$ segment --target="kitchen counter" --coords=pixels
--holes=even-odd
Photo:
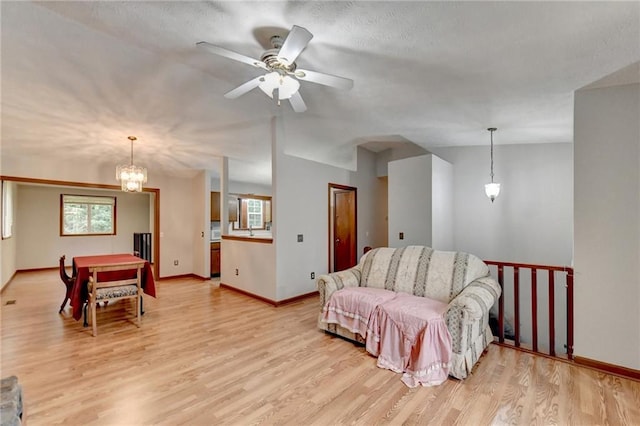
[[[272,235],[256,235],[252,236],[246,235],[224,235],[220,237],[224,240],[231,240],[258,243],[272,244],[273,240]]]

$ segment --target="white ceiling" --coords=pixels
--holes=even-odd
[[[148,167],[150,173],[189,174],[192,169],[216,169],[216,156],[229,156],[232,178],[245,181],[270,182],[270,117],[278,113],[284,116],[287,153],[339,166],[351,166],[353,147],[362,143],[375,150],[409,141],[425,148],[489,144],[486,127],[496,126],[495,144],[573,142],[573,91],[640,60],[640,2],[139,2],[13,2],[1,1],[2,152],[19,155],[91,159],[109,166],[128,162],[129,148],[128,135],[136,135],[135,162]],[[285,33],[295,24],[306,28],[315,36],[296,61],[299,67],[354,79],[354,89],[345,92],[303,81],[300,91],[309,110],[295,114],[286,102],[279,108],[257,88],[235,100],[224,99],[223,94],[261,73],[256,68],[196,49],[195,43],[202,40],[256,58],[269,46],[269,36]]]

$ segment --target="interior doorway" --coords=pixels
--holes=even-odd
[[[329,183],[329,198],[329,272],[334,272],[344,270],[356,265],[358,260],[357,255],[357,188],[353,187]]]

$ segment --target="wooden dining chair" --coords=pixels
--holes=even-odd
[[[134,299],[136,308],[136,324],[140,328],[141,306],[141,302],[143,295],[143,291],[141,283],[142,279],[142,271],[146,262],[143,260],[138,262],[129,262],[116,264],[96,266],[89,268],[90,275],[88,285],[88,303],[92,326],[92,332],[93,336],[97,336],[96,308],[99,302],[106,302],[124,299]],[[98,273],[105,272],[130,271],[132,270],[136,271],[135,277],[113,281],[98,281]]]
[[[76,278],[75,276],[69,276],[66,271],[65,264],[65,260],[66,256],[62,255],[59,260],[59,269],[60,277],[66,287],[66,291],[64,300],[59,309],[59,313],[62,313],[65,307],[68,300],[70,299],[72,291]]]

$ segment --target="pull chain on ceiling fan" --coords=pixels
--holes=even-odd
[[[295,61],[313,37],[309,31],[302,27],[294,25],[284,41],[280,36],[272,36],[271,41],[273,47],[262,54],[259,60],[244,55],[204,41],[196,43],[197,47],[218,55],[262,69],[268,73],[248,81],[225,94],[225,98],[234,99],[258,87],[279,105],[281,100],[288,99],[294,111],[303,113],[307,108],[299,92],[300,80],[349,91],[353,86],[353,80],[329,74],[303,69],[298,69]]]

